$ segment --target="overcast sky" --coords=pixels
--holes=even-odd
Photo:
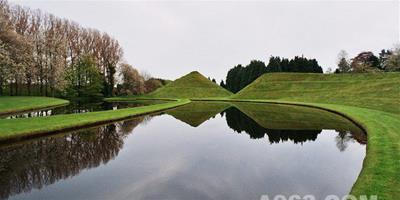
[[[247,64],[254,59],[266,62],[271,55],[291,58],[298,55],[317,59],[324,69],[336,66],[337,54],[342,49],[346,50],[352,57],[361,51],[368,50],[377,53],[384,48],[390,48],[400,41],[399,30],[399,16],[400,8],[398,0],[386,1],[261,1],[254,2],[240,1],[194,1],[190,2],[178,1],[71,1],[14,0],[12,2],[52,13],[60,17],[71,19],[87,27],[95,28],[108,33],[116,38],[123,47],[125,60],[140,70],[144,70],[157,77],[175,79],[195,69],[206,75],[220,79],[225,78],[227,71],[236,64]]]

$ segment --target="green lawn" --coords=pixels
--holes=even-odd
[[[17,119],[6,119],[0,120],[0,141],[11,140],[17,140],[29,137],[55,132],[80,128],[92,125],[102,124],[136,116],[169,109],[189,103],[191,101],[182,99],[184,100],[171,101],[167,103],[151,105],[147,106],[115,110],[104,111],[75,114],[57,115],[53,116],[33,118]]]
[[[69,103],[69,101],[61,99],[46,97],[27,97],[29,96],[23,97],[24,96],[16,97],[8,97],[0,96],[0,115],[10,113],[20,112],[24,111],[33,110],[50,107],[60,106],[61,105],[65,105]]]

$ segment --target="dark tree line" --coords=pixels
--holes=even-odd
[[[308,73],[323,73],[323,69],[322,68],[318,63],[316,59],[308,59],[304,57],[301,57],[297,56],[292,59],[283,58],[277,57],[271,57],[267,66],[267,72],[289,72]]]
[[[270,143],[270,144],[291,141],[295,144],[301,144],[308,141],[315,141],[322,130],[290,130],[268,129],[261,126],[251,118],[246,115],[236,108],[232,107],[225,110],[227,125],[238,133],[246,132],[249,135],[251,139],[261,139],[267,137]]]
[[[302,57],[297,56],[292,59],[283,58],[277,57],[270,57],[268,65],[261,61],[253,60],[245,67],[239,64],[228,71],[227,76],[225,82],[221,80],[220,85],[223,87],[234,93],[239,91],[248,85],[260,76],[265,73],[282,72],[287,72],[310,73],[323,73],[322,67],[318,63],[315,59],[309,59]]]

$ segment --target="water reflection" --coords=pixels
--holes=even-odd
[[[212,118],[217,114],[222,112],[229,107],[230,107],[230,104],[222,102],[192,102],[192,103],[184,105],[175,109],[166,112],[166,113],[183,122],[193,127],[197,127],[201,125],[203,123],[211,118]]]
[[[366,137],[359,128],[349,121],[331,113],[318,111],[314,109],[284,106],[235,103],[201,103],[197,102],[165,112],[169,114],[153,118],[149,124],[150,116],[136,118],[99,127],[32,140],[0,147],[0,199],[41,199],[55,196],[59,199],[163,199],[167,198],[180,199],[257,199],[263,194],[283,194],[293,192],[300,194],[314,193],[318,196],[325,194],[347,194],[360,170],[365,150],[360,144],[366,144]],[[342,171],[341,176],[331,176],[332,167]],[[52,190],[47,187],[57,182],[63,183],[55,186],[59,190]],[[136,130],[139,124],[147,126]],[[86,192],[77,192],[84,188]],[[183,122],[190,126],[182,126]],[[321,166],[313,165],[319,162]],[[123,149],[125,154],[120,155]],[[296,171],[301,168],[301,172]]]
[[[108,125],[56,136],[43,138],[6,146],[1,148],[0,153],[0,196],[3,200],[12,195],[24,192],[28,192],[34,188],[39,189],[63,179],[69,178],[79,174],[82,170],[97,167],[108,162],[118,155],[123,146],[125,137],[139,124],[144,120],[148,120],[150,117],[140,117],[130,120]]]
[[[302,143],[309,141],[315,141],[320,133],[322,132],[322,129],[309,130],[305,129],[296,130],[296,129],[273,129],[265,128],[258,124],[258,123],[235,107],[230,107],[223,112],[226,116],[227,125],[238,133],[246,132],[252,139],[258,139],[266,137],[271,144],[284,142],[291,141],[295,144]],[[362,133],[362,131],[353,126],[352,122],[347,122],[348,129],[352,129],[357,130],[354,132],[337,130],[338,134],[336,139],[338,148],[342,151],[344,151],[346,147],[348,142],[353,142],[355,138],[359,143],[364,144],[366,143],[366,135]],[[299,126],[299,120],[305,120],[305,122],[310,122],[310,119],[304,119],[291,118],[290,121],[296,121]],[[285,121],[287,128],[291,128],[290,126],[291,122]],[[340,129],[344,128],[342,123],[341,127],[337,127]],[[311,128],[307,126],[306,128]]]
[[[140,100],[142,101],[119,102],[88,102],[74,101],[67,105],[53,108],[33,111],[20,113],[19,114],[9,115],[0,116],[0,118],[12,119],[17,118],[25,118],[40,117],[53,115],[66,114],[71,114],[91,112],[97,111],[112,110],[144,106],[162,103],[166,103],[164,101],[146,100]]]

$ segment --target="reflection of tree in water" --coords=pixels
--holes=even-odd
[[[267,135],[270,143],[277,143],[291,140],[296,144],[305,142],[309,140],[315,141],[318,135],[323,130],[286,130],[268,129],[261,126],[256,122],[236,108],[232,107],[225,111],[227,123],[229,127],[240,133],[243,131],[250,135],[250,138],[255,139],[264,138],[265,135]]]
[[[226,110],[225,109],[226,118],[228,126],[239,133],[243,131],[250,135],[250,138],[255,139],[263,138],[267,134],[270,143],[278,143],[286,141],[292,141],[296,144],[301,143],[308,141],[315,141],[317,137],[323,130],[286,130],[268,129],[261,126],[256,122],[236,108],[232,107]]]
[[[48,137],[10,146],[0,148],[0,198],[5,198],[23,192],[27,192],[35,188],[39,189],[47,185],[52,184],[61,179],[65,179],[79,174],[81,170],[96,167],[107,162],[116,157],[123,146],[123,140],[136,126],[142,122],[143,118],[135,118],[135,119],[104,126],[67,134],[63,135],[57,135],[53,137]]]
[[[337,148],[342,152],[346,150],[349,142],[353,142],[355,141],[354,139],[358,140],[356,139],[358,138],[354,138],[353,134],[352,134],[348,131],[338,131],[338,135],[335,137],[336,143]]]

